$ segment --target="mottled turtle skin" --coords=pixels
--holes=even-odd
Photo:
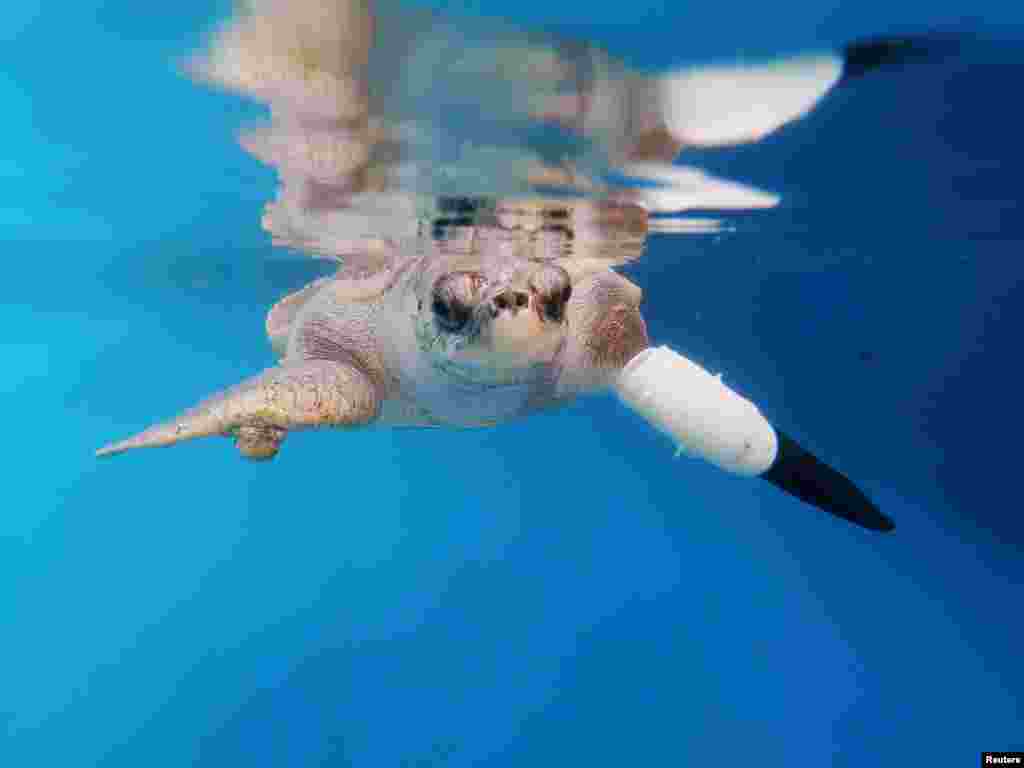
[[[507,247],[508,239],[470,250],[449,249],[434,241],[426,253],[394,260],[394,265],[362,279],[340,275],[320,279],[276,304],[267,316],[267,334],[280,363],[253,378],[131,438],[102,448],[98,455],[112,455],[136,448],[161,446],[210,435],[232,436],[242,455],[255,460],[274,457],[289,431],[320,427],[393,426],[422,427],[478,427],[495,425],[567,402],[580,393],[606,388],[625,363],[649,344],[640,310],[641,289],[601,262],[531,258]]]

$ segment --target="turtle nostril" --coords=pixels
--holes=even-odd
[[[521,291],[507,291],[493,298],[493,306],[498,310],[518,310],[516,309],[527,307],[529,303],[529,295]]]
[[[546,319],[556,322],[561,322],[564,316],[564,303],[549,302],[543,305],[543,312]]]

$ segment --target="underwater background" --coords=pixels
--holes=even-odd
[[[313,275],[311,262],[271,248],[257,221],[275,177],[236,147],[234,133],[260,109],[181,79],[174,68],[229,5],[192,0],[149,6],[126,2],[12,2],[0,33],[2,291],[3,499],[0,521],[0,766],[379,766],[702,765],[743,757],[763,765],[974,765],[981,750],[1024,749],[1024,506],[1021,502],[1021,342],[1024,290],[1019,84],[1024,76],[1024,8],[991,0],[935,2],[627,3],[462,2],[456,8],[595,40],[635,64],[651,67],[833,47],[867,35],[937,30],[964,37],[961,55],[875,75],[832,93],[810,116],[753,146],[700,153],[702,167],[782,194],[781,208],[737,218],[736,233],[695,237],[652,236],[646,256],[626,271],[645,291],[649,334],[723,374],[776,424],[859,483],[898,525],[893,535],[873,535],[800,504],[765,483],[746,482],[694,461],[672,459],[672,445],[607,396],[494,430],[301,434],[269,466],[245,463],[218,439],[98,463],[92,451],[271,363],[262,323],[269,304]]]

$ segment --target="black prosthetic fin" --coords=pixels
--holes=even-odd
[[[892,531],[895,526],[892,520],[882,513],[874,503],[844,475],[822,462],[785,434],[776,430],[778,438],[778,453],[772,465],[760,476],[785,492],[815,507],[867,529],[885,532]]]
[[[840,86],[880,69],[900,66],[921,59],[959,52],[959,42],[952,37],[936,35],[910,35],[908,36],[871,38],[853,42],[843,48],[843,69],[839,84]]]

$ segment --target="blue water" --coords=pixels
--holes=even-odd
[[[607,397],[493,431],[298,435],[272,465],[246,465],[220,440],[98,463],[91,451],[271,362],[261,328],[267,305],[309,278],[309,263],[271,250],[256,222],[275,178],[235,147],[232,133],[256,108],[176,78],[172,65],[227,8],[225,3],[16,2],[5,10],[0,215],[3,235],[4,501],[0,524],[0,766],[22,767],[707,765],[737,755],[767,766],[976,765],[980,750],[1024,749],[1024,592],[1019,329],[1024,326],[1019,82],[1024,74],[1024,12],[995,2],[878,3],[693,4],[482,3],[461,8],[592,37],[634,61],[655,66],[742,52],[788,52],[885,32],[940,28],[973,36],[961,57],[872,78],[832,95],[810,118],[753,147],[702,154],[707,169],[781,192],[783,208],[741,220],[735,235],[697,238],[656,237],[631,275],[645,290],[650,335],[725,374],[781,427],[857,480],[898,524],[893,535],[872,535],[795,503],[766,484],[742,481],[695,462],[671,460],[671,445]]]

